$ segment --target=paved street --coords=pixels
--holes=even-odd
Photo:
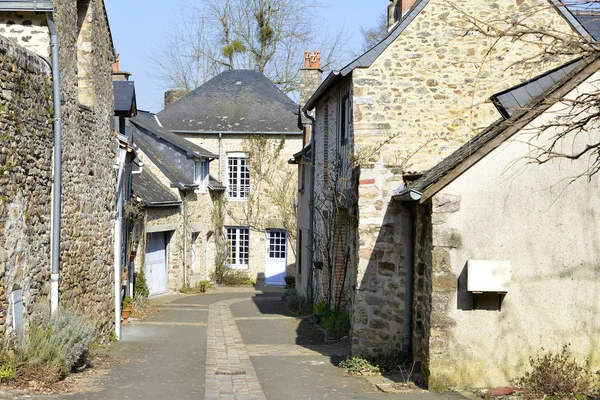
[[[405,398],[409,395],[391,395],[379,392],[362,378],[346,376],[343,370],[334,366],[348,351],[346,343],[323,344],[321,335],[308,321],[283,315],[280,302],[281,292],[246,291],[239,293],[221,293],[182,297],[161,305],[160,312],[151,316],[145,322],[136,322],[124,327],[123,340],[115,345],[111,352],[117,357],[126,357],[129,361],[114,368],[110,374],[101,378],[99,391],[59,397],[66,399],[204,399],[210,400],[243,399],[388,399]],[[465,399],[457,394],[421,394],[408,396],[415,400],[423,400],[449,398]]]

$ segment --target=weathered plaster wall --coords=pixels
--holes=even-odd
[[[600,182],[597,175],[572,181],[591,164],[588,156],[576,161],[556,159],[543,165],[528,164],[526,157],[532,154],[534,147],[546,144],[551,131],[547,131],[537,140],[530,136],[536,131],[530,126],[500,146],[442,190],[433,200],[433,244],[432,303],[429,372],[430,389],[443,390],[450,387],[484,387],[505,385],[524,372],[529,357],[535,355],[541,348],[558,351],[564,344],[570,344],[572,352],[581,360],[589,356],[592,368],[599,367],[600,309],[600,285],[597,278],[600,257],[598,207],[600,200]],[[472,295],[466,291],[466,262],[473,259],[511,261],[511,285],[499,311],[497,295],[479,296],[475,309]],[[577,136],[570,135],[556,147],[557,151],[575,151],[598,139],[598,132]],[[558,104],[534,122],[533,126],[541,126],[553,120],[568,107]],[[593,82],[593,90],[597,92],[599,73],[587,82]],[[588,90],[589,86],[583,86],[580,92],[570,93],[571,98]]]
[[[458,11],[453,3],[440,0],[431,0],[425,8],[397,39],[367,68],[358,68],[352,72],[353,94],[353,128],[357,155],[364,154],[369,155],[362,164],[358,191],[359,195],[358,206],[360,213],[357,281],[359,294],[366,275],[374,274],[380,262],[401,259],[403,253],[397,253],[392,244],[401,239],[379,228],[386,224],[387,215],[392,212],[388,208],[392,192],[402,185],[402,174],[408,171],[423,172],[444,158],[479,131],[501,117],[488,99],[491,95],[556,66],[564,61],[549,56],[547,60],[528,64],[516,62],[541,50],[541,45],[505,39],[497,41],[475,32],[466,32],[473,26],[467,22],[467,16],[487,20],[493,17],[497,22],[526,10],[528,6],[543,5],[544,10],[527,20],[532,24],[551,27],[557,31],[571,31],[565,21],[544,1],[526,2],[520,9],[513,0],[462,2]],[[368,353],[375,349],[367,342],[364,346],[359,342],[353,346],[353,352]],[[399,344],[389,340],[383,352],[396,348]],[[392,317],[382,320],[387,323],[395,321]]]
[[[50,39],[49,37],[46,13],[16,12],[8,12],[0,14],[0,35],[1,35],[16,43],[41,56],[46,57],[50,57]]]

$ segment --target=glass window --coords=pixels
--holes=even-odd
[[[247,268],[249,261],[249,229],[241,227],[227,227],[227,234],[228,255],[227,264],[233,267],[242,267]]]
[[[250,185],[250,175],[248,159],[243,155],[238,156],[228,156],[228,197],[231,199],[246,199],[249,197]]]

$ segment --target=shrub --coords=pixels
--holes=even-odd
[[[130,296],[127,296],[123,299],[122,303],[122,307],[125,308],[131,305],[132,303],[132,298]]]
[[[84,362],[91,343],[95,335],[95,329],[86,318],[65,309],[59,309],[51,316],[45,311],[39,312],[32,317],[32,324],[22,345],[23,361],[30,366],[43,366],[55,373],[57,377],[61,377],[68,373],[73,367]]]
[[[314,304],[313,308],[313,312],[316,316],[320,316],[326,313],[328,309],[326,301],[322,298],[320,301]]]
[[[143,272],[143,268],[140,272],[134,272],[134,298],[139,296],[148,298],[149,294],[149,291],[146,280],[144,270]]]
[[[524,392],[535,395],[557,395],[562,396],[576,394],[586,394],[598,388],[600,381],[600,374],[598,371],[594,372],[590,372],[588,368],[589,364],[589,358],[581,363],[578,362],[571,357],[568,345],[564,345],[559,353],[555,353],[542,350],[538,355],[529,359],[531,370],[525,373],[521,378],[517,379],[516,383]]]
[[[368,359],[361,357],[349,357],[345,360],[340,362],[339,367],[346,369],[346,372],[353,374],[369,374],[374,375],[380,373],[380,369],[377,365],[373,365]]]
[[[332,311],[328,312],[322,317],[321,321],[323,326],[329,335],[336,339],[343,338],[349,334],[350,326],[350,321],[348,312],[340,309],[337,309]]]
[[[210,281],[204,280],[203,281],[199,281],[193,286],[192,286],[188,284],[184,285],[180,290],[181,293],[188,294],[197,294],[202,293],[202,286],[206,287],[205,288],[205,289],[209,289],[213,287]]]
[[[286,311],[294,315],[308,315],[312,313],[313,308],[312,304],[308,302],[305,298],[298,293],[295,288],[290,288],[285,290],[282,299],[283,304]]]
[[[133,298],[132,305],[132,310],[131,317],[134,318],[143,319],[149,314],[154,311],[154,307],[152,305],[149,301],[147,297],[139,296]]]
[[[214,272],[211,273],[211,278],[218,284],[222,284],[228,286],[241,286],[245,284],[250,279],[247,272],[243,270],[239,270],[233,269],[225,265],[221,265],[216,267]]]

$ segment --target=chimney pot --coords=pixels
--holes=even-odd
[[[113,66],[113,72],[117,73],[118,71],[119,73],[119,64],[120,54],[118,53],[116,53],[116,57]]]

